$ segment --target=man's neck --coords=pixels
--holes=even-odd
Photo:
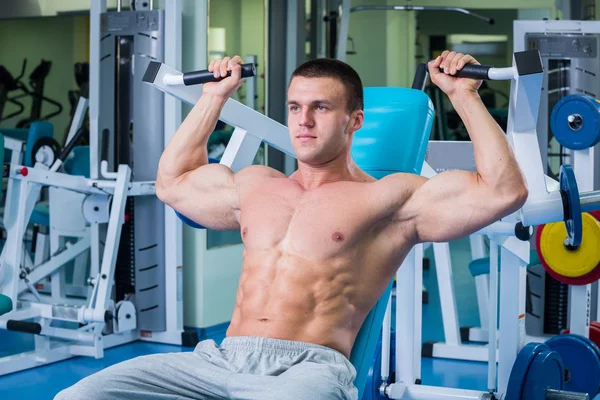
[[[328,183],[343,181],[354,181],[360,178],[360,171],[356,165],[350,157],[341,156],[333,160],[324,164],[315,166],[303,163],[299,161],[298,166],[298,170],[290,177],[297,181],[304,189],[309,190],[317,188]]]

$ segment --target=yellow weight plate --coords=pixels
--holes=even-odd
[[[586,275],[595,269],[600,263],[600,224],[593,216],[588,213],[582,213],[583,232],[581,245],[577,249],[572,251],[567,249],[564,243],[567,236],[566,228],[564,222],[556,223],[546,224],[541,234],[539,243],[541,252],[548,266],[559,275],[572,278],[577,278]]]

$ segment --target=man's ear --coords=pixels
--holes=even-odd
[[[362,126],[364,121],[364,112],[361,110],[356,110],[351,114],[351,118],[352,130],[355,131],[359,130]]]

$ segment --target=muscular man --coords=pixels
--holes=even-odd
[[[353,135],[362,125],[364,116],[361,79],[351,67],[339,61],[327,59],[311,60],[295,70],[288,88],[288,125],[299,169],[289,177],[266,166],[252,166],[235,173],[221,164],[208,164],[206,146],[225,102],[242,83],[239,57],[212,61],[209,68],[217,78],[232,74],[221,81],[204,85],[202,96],[166,148],[160,162],[156,187],[159,199],[199,224],[218,230],[240,229],[245,247],[242,272],[236,304],[226,338],[219,347],[213,340],[202,341],[193,352],[145,356],[119,364],[87,378],[57,397],[61,399],[197,399],[214,398],[237,399],[355,399],[359,396],[353,382],[356,372],[348,359],[361,323],[382,294],[409,251],[416,243],[450,241],[470,234],[522,207],[528,193],[524,179],[504,134],[476,94],[481,81],[450,77],[468,63],[477,63],[471,56],[446,52],[428,64],[431,78],[449,97],[468,129],[474,148],[477,172],[446,171],[429,180],[413,174],[397,173],[376,181],[353,162],[350,151]]]

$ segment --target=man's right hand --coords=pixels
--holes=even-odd
[[[242,61],[240,56],[235,56],[232,58],[228,57],[213,60],[208,67],[208,71],[213,72],[215,78],[223,77],[222,81],[206,83],[203,86],[203,94],[209,94],[227,99],[233,95],[244,81],[241,77],[241,67]],[[229,71],[231,71],[231,76],[226,77]]]

